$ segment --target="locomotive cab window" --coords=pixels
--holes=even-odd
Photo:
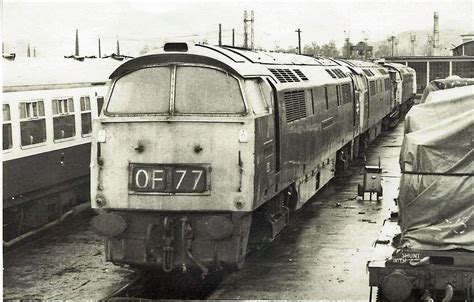
[[[54,136],[54,140],[59,140],[75,136],[76,131],[75,126],[74,105],[72,97],[69,98],[53,99],[52,102],[53,122]]]
[[[115,82],[107,109],[108,113],[128,114],[161,113],[167,113],[169,110],[169,105],[171,81],[171,67],[157,67],[140,69],[130,73],[120,78]]]
[[[82,135],[90,134],[92,132],[91,111],[90,97],[88,96],[82,96],[80,97],[81,117],[81,131]]]
[[[46,127],[44,106],[44,102],[41,100],[22,102],[19,104],[20,118],[21,146],[26,146],[46,142]]]
[[[176,92],[175,109],[177,113],[197,114],[202,113],[241,113],[245,112],[245,108],[240,86],[237,79],[229,74],[219,70],[211,68],[188,66],[178,66],[176,73]]]
[[[104,97],[102,96],[98,96],[97,99],[97,116],[99,116],[102,110],[104,102]]]
[[[182,65],[178,66],[153,67],[141,69],[130,73],[120,78],[115,82],[107,109],[107,113],[128,114],[196,114],[245,113],[245,105],[238,80],[230,74],[214,68]]]
[[[326,106],[326,110],[329,110],[329,102],[328,91],[327,87],[328,86],[324,87],[325,101]]]
[[[8,104],[3,104],[3,150],[7,150],[12,148],[12,128],[11,121],[10,108]]]
[[[374,96],[376,93],[376,85],[374,81],[370,81],[370,96]]]
[[[337,106],[339,107],[341,104],[341,95],[340,88],[341,88],[338,84],[336,87],[336,96]]]

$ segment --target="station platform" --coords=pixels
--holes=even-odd
[[[349,168],[349,171],[332,182],[299,211],[291,215],[290,224],[277,239],[262,250],[249,255],[244,268],[240,271],[232,274],[215,290],[210,299],[224,299],[335,300],[369,300],[369,279],[366,264],[373,257],[374,245],[384,221],[395,206],[394,199],[398,194],[400,171],[398,163],[400,149],[403,138],[403,121],[394,130],[382,133],[366,151],[366,162],[361,162]],[[377,165],[380,157],[384,195],[379,201],[361,200],[357,195],[357,184],[363,184],[364,165]],[[365,199],[370,197],[366,192]]]

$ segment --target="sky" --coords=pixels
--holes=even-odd
[[[466,33],[474,30],[473,17],[473,0],[365,0],[261,1],[205,1],[199,0],[151,1],[43,1],[5,0],[3,4],[3,38],[5,52],[15,52],[20,56],[26,56],[27,43],[36,48],[37,55],[50,57],[68,55],[74,52],[75,29],[79,29],[80,47],[80,55],[98,55],[98,38],[101,38],[102,54],[115,53],[117,36],[118,37],[122,54],[137,56],[146,44],[150,47],[160,47],[167,41],[190,41],[199,42],[205,40],[210,44],[218,44],[218,23],[222,24],[223,36],[223,44],[231,45],[231,30],[235,29],[236,46],[241,46],[243,41],[243,10],[254,11],[255,45],[267,49],[272,49],[278,46],[284,48],[298,45],[296,29],[301,28],[302,45],[308,44],[314,41],[321,45],[332,40],[340,47],[344,44],[345,31],[350,33],[351,41],[356,42],[362,40],[364,31],[370,41],[382,40],[391,35],[406,31],[433,29],[433,11],[439,12],[441,30],[446,28],[459,30]]]

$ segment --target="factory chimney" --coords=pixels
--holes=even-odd
[[[433,38],[432,46],[433,48],[433,55],[439,55],[439,48],[440,50],[439,41],[439,16],[438,12],[434,12],[434,19]]]
[[[75,48],[75,56],[79,56],[79,44],[78,29],[76,29],[76,33]]]
[[[119,55],[120,55],[120,46],[118,36],[117,37],[116,50],[116,54]]]

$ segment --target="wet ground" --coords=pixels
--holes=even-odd
[[[398,156],[403,136],[403,127],[401,123],[394,131],[383,133],[366,152],[368,165],[377,165],[380,157],[383,175],[384,198],[380,201],[362,201],[357,198],[357,184],[362,182],[364,162],[352,167],[347,174],[335,180],[314,198],[301,210],[291,215],[290,224],[274,242],[248,256],[247,262],[242,271],[227,276],[210,298],[215,299],[307,299],[316,300],[325,299],[368,300],[369,292],[366,264],[371,257],[373,243],[377,238],[384,219],[388,217],[390,207],[394,207],[393,199],[397,194],[399,178]],[[49,300],[68,299],[85,299],[98,300],[107,296],[122,285],[136,277],[132,270],[105,263],[103,240],[91,231],[89,226],[91,213],[80,215],[49,231],[40,239],[4,253],[3,299],[45,299]]]
[[[3,267],[3,299],[39,299],[43,300],[84,299],[99,300],[114,288],[132,278],[133,274],[131,270],[114,266],[113,264],[105,262],[103,240],[91,231],[89,226],[92,213],[87,212],[67,220],[61,225],[49,230],[40,238],[36,238],[31,242],[4,252]]]
[[[212,295],[211,299],[302,299],[319,300],[323,299],[368,300],[369,296],[368,275],[366,268],[367,261],[373,257],[373,244],[378,236],[383,222],[388,216],[391,208],[395,207],[393,199],[396,197],[400,174],[398,163],[399,153],[403,137],[403,123],[393,131],[383,133],[366,152],[367,160],[365,165],[378,165],[379,157],[383,171],[383,183],[384,195],[380,202],[357,199],[357,184],[362,183],[364,162],[352,167],[348,174],[337,179],[315,197],[301,210],[290,217],[290,224],[274,242],[263,250],[250,256],[243,270],[229,276]],[[370,198],[367,192],[366,199]]]

